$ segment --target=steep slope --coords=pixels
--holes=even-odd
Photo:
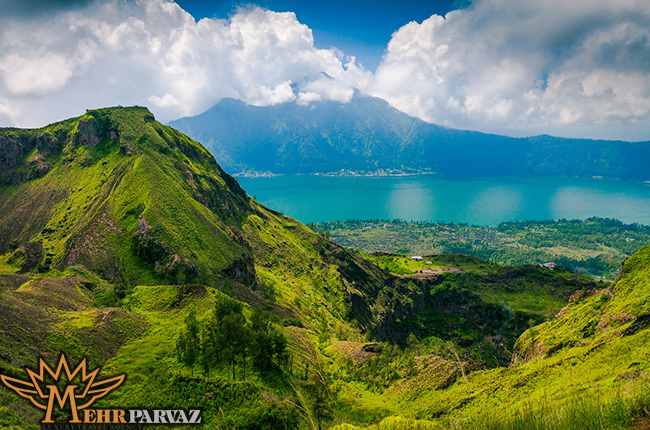
[[[226,170],[233,173],[269,172],[282,174],[338,172],[344,170],[375,172],[381,169],[436,172],[443,175],[464,177],[518,175],[575,176],[598,176],[627,179],[648,180],[647,165],[650,160],[650,144],[646,142],[637,143],[580,139],[567,139],[545,136],[516,139],[503,136],[440,127],[403,114],[380,99],[357,94],[350,103],[345,104],[329,101],[303,106],[292,103],[263,107],[252,106],[232,99],[224,99],[203,114],[173,121],[170,125],[204,143]]]
[[[245,212],[252,210],[246,195],[233,179],[224,173],[206,150],[174,130],[161,126],[145,108],[92,110],[82,117],[37,130],[1,130],[3,153],[18,154],[13,159],[5,161],[3,181],[7,185],[0,190],[0,252],[14,251],[13,260],[21,260],[23,272],[37,269],[41,272],[80,265],[125,288],[140,284],[161,283],[210,282],[213,277],[232,274],[243,283],[255,282],[252,264],[237,226]]]
[[[388,273],[319,236],[301,224],[254,202],[201,145],[172,129],[158,124],[147,109],[134,107],[93,110],[82,116],[36,130],[2,129],[0,135],[3,173],[0,191],[0,362],[1,373],[16,375],[37,356],[51,358],[63,350],[72,361],[87,357],[92,365],[128,371],[131,376],[118,400],[129,405],[164,406],[160,397],[153,399],[151,394],[172,396],[170,407],[183,406],[187,398],[173,390],[202,380],[183,380],[170,387],[170,372],[179,377],[174,344],[188,312],[197,311],[202,319],[210,318],[215,299],[225,293],[247,303],[247,309],[267,312],[298,348],[307,344],[309,355],[296,355],[294,366],[307,366],[314,358],[314,336],[327,334],[335,327],[356,336],[374,323],[378,310],[359,298],[397,282]],[[227,410],[227,420],[271,420],[266,414],[275,403],[257,400],[262,390],[272,390],[263,381],[256,385],[233,384],[230,391],[233,399],[246,399],[247,404],[219,405],[212,411]],[[18,396],[2,391],[0,402],[12,407],[0,410],[0,422],[31,426],[39,413],[25,411]],[[229,385],[227,369],[216,383]],[[277,413],[291,421],[291,413],[282,409]],[[286,381],[280,381],[280,390],[287,390]],[[211,421],[225,418],[209,415]]]
[[[390,423],[399,422],[398,417],[410,417],[394,427],[406,429],[484,429],[499,428],[582,429],[601,428],[605,429],[634,428],[634,420],[648,419],[650,404],[648,385],[650,370],[648,347],[650,340],[649,304],[650,290],[650,247],[644,247],[624,263],[621,276],[609,288],[580,290],[552,320],[528,329],[515,343],[511,365],[491,369],[474,371],[451,355],[446,360],[434,355],[415,354],[411,351],[392,355],[391,365],[382,356],[376,364],[370,358],[364,363],[354,364],[339,355],[336,359],[342,376],[355,388],[348,393],[359,411],[378,403],[384,407],[384,415],[396,415],[384,421],[385,428],[393,428]],[[341,424],[336,430],[351,430],[361,428]]]
[[[394,277],[355,254],[317,235],[300,223],[264,207],[248,197],[233,178],[223,172],[214,159],[202,146],[176,131],[158,123],[147,109],[135,107],[93,110],[80,117],[35,130],[0,129],[4,167],[0,195],[0,259],[7,273],[20,273],[36,279],[59,279],[82,273],[90,291],[97,289],[96,305],[119,305],[136,286],[200,284],[217,288],[257,308],[268,308],[281,318],[296,319],[321,332],[328,331],[333,323],[350,328],[350,321],[354,321],[358,330],[378,330],[384,307],[373,301],[386,288],[396,292],[396,300],[408,301],[407,282]],[[9,361],[22,362],[25,356],[19,354]],[[5,331],[12,331],[7,319]]]
[[[550,356],[560,350],[576,346],[598,348],[616,339],[633,335],[650,327],[650,247],[644,247],[624,262],[619,279],[609,288],[600,290],[582,290],[573,296],[572,303],[561,311],[553,320],[525,333],[516,343],[513,360],[527,362]]]

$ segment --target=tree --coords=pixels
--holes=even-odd
[[[216,302],[213,314],[213,318],[218,322],[222,321],[225,317],[231,314],[243,314],[243,307],[242,303],[228,297],[219,297]]]
[[[177,340],[176,347],[177,356],[179,361],[186,366],[191,367],[193,376],[193,367],[197,361],[201,353],[200,336],[199,338],[200,327],[196,318],[196,314],[193,310],[190,311],[185,320],[186,327],[184,331],[182,331]]]
[[[241,361],[243,370],[243,378],[245,379],[246,360],[248,355],[250,340],[250,330],[243,312],[243,307],[242,303],[227,297],[221,297],[216,301],[213,316],[210,322],[211,330],[211,335],[215,345],[216,350],[221,351],[222,358],[232,363],[233,380],[236,380],[236,374],[235,365],[238,359]]]
[[[210,371],[219,361],[219,344],[217,334],[214,329],[213,325],[209,322],[202,327],[201,334],[200,363],[205,373],[209,378]]]
[[[287,348],[288,342],[284,334],[274,329],[268,320],[261,313],[254,313],[252,319],[252,348],[253,366],[262,374],[281,370],[286,367],[289,359],[288,349]]]
[[[235,365],[238,358],[241,359],[243,366],[243,379],[245,379],[245,366],[250,335],[249,334],[249,328],[246,323],[246,319],[242,313],[232,313],[225,316],[221,321],[219,326],[222,343],[222,350],[225,356],[232,364],[233,380],[236,380]]]
[[[216,301],[212,317],[200,330],[200,352],[198,360],[207,376],[211,370],[221,359],[232,365],[233,380],[236,380],[236,365],[241,363],[242,373],[242,379],[246,379],[246,369],[248,358],[251,357],[253,367],[262,374],[281,370],[287,367],[289,361],[288,342],[284,334],[274,328],[265,314],[258,312],[253,313],[250,324],[243,313],[243,307],[242,303],[227,297],[220,297]],[[186,336],[182,336],[179,340],[179,348],[184,349],[187,342]]]

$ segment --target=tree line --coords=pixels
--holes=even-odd
[[[242,379],[246,379],[246,367],[248,362],[261,374],[282,373],[289,364],[288,342],[284,334],[275,329],[267,316],[257,312],[253,313],[250,321],[244,316],[242,303],[227,297],[217,298],[211,318],[199,322],[193,309],[185,319],[185,325],[176,342],[176,352],[179,362],[191,369],[193,374],[195,365],[199,365],[208,378],[211,371],[221,364],[226,364],[232,366],[232,378],[236,381],[236,366],[242,369]]]

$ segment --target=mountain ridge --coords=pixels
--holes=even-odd
[[[202,408],[205,427],[242,429],[317,429],[317,423],[347,429],[374,424],[385,417],[423,418],[430,421],[400,428],[444,428],[479,417],[462,428],[481,428],[481,413],[507,413],[559,386],[552,398],[564,404],[588,388],[602,394],[637,383],[650,367],[645,346],[650,335],[647,326],[650,248],[644,248],[628,260],[610,296],[595,280],[560,269],[551,270],[537,266],[501,267],[473,257],[452,254],[431,259],[441,270],[433,273],[428,262],[397,256],[419,272],[391,274],[390,263],[346,248],[252,199],[201,144],[158,122],[145,107],[92,109],[81,116],[35,130],[0,130],[0,140],[7,155],[0,198],[0,373],[18,377],[37,355],[50,359],[63,351],[72,362],[87,358],[92,369],[100,365],[105,376],[128,374],[125,384],[97,405],[104,408]],[[231,362],[220,360],[213,369],[185,362],[177,353],[179,336],[192,320],[203,324],[214,319],[218,303],[237,302],[242,312],[239,319],[245,327],[265,327],[285,339],[290,363],[269,373],[252,370],[245,352]],[[9,390],[0,390],[0,423],[36,430],[40,412]],[[601,365],[595,378],[579,378],[566,390],[565,375],[575,367],[587,373],[594,363]],[[63,408],[54,419],[66,422]],[[513,347],[522,359],[511,361]],[[562,308],[560,318],[550,319]]]
[[[339,172],[343,170],[366,172],[388,169],[409,172],[428,172],[451,177],[504,176],[599,176],[612,178],[650,180],[645,168],[650,161],[650,142],[634,142],[563,138],[542,135],[520,138],[443,127],[408,116],[389,105],[385,100],[358,94],[348,103],[324,101],[305,106],[292,103],[262,107],[254,106],[232,99],[224,99],[202,114],[171,121],[169,125],[204,143],[226,169],[235,174],[250,172],[267,172],[275,174],[306,174]]]

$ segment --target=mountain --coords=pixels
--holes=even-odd
[[[33,363],[36,356],[53,357],[62,351],[73,361],[87,356],[93,366],[115,363],[111,368],[129,371],[122,405],[161,406],[140,391],[147,386],[147,393],[177,393],[197,381],[168,379],[176,361],[174,343],[189,312],[197,312],[203,321],[211,315],[215,302],[228,295],[246,303],[247,309],[267,313],[295,344],[312,344],[312,333],[331,331],[333,326],[354,332],[373,330],[381,323],[383,306],[370,300],[388,290],[403,298],[407,282],[389,274],[351,252],[317,235],[298,222],[258,204],[245,193],[235,179],[223,172],[207,149],[173,129],[159,124],[145,107],[94,109],[82,116],[34,130],[0,129],[0,255],[0,373],[18,375],[22,366]],[[0,421],[30,427],[38,413],[32,411],[11,413],[0,408]],[[231,407],[217,406],[205,418],[211,423],[220,411],[246,411],[260,402],[249,400]],[[262,388],[243,385],[234,387],[232,395],[249,399],[251,390],[258,393]],[[3,391],[0,403],[19,406],[21,399]],[[244,416],[266,413],[264,406]],[[297,367],[310,357],[293,360]]]
[[[97,402],[97,408],[202,409],[204,428],[260,429],[353,428],[386,420],[428,420],[399,428],[431,428],[475,416],[478,424],[484,411],[525,410],[526,399],[543,395],[547,386],[564,388],[550,396],[564,406],[591,385],[606,399],[642,379],[646,372],[648,255],[648,247],[628,259],[616,284],[610,286],[560,268],[550,270],[536,266],[502,267],[469,256],[449,255],[435,261],[438,272],[390,273],[372,257],[337,245],[298,222],[255,202],[202,145],[173,129],[160,124],[145,107],[88,110],[84,115],[34,130],[0,128],[0,374],[22,379],[39,356],[53,364],[62,351],[75,366],[85,357],[91,369],[101,366],[102,379],[126,373],[125,384]],[[0,389],[0,424],[35,430],[43,414],[9,389]],[[192,351],[201,357],[199,363],[188,358],[183,341],[193,329],[202,342]],[[581,370],[569,390],[562,382],[574,367]],[[69,410],[56,408],[56,422],[68,422]],[[603,370],[596,373],[587,371],[598,364]],[[632,408],[623,418],[639,415]]]
[[[356,94],[349,104],[327,101],[304,106],[292,103],[261,107],[254,106],[232,99],[224,99],[203,114],[171,121],[169,125],[204,143],[226,170],[233,173],[268,172],[279,174],[329,173],[344,170],[375,172],[381,169],[405,171],[430,171],[454,177],[501,176],[599,176],[611,178],[650,180],[647,167],[650,162],[650,142],[631,142],[559,138],[545,135],[526,138],[515,138],[469,131],[456,130],[427,123],[398,111],[382,99]]]
[[[135,107],[93,110],[80,117],[34,130],[0,129],[0,149],[3,170],[0,191],[0,253],[5,254],[5,263],[19,275],[46,277],[90,273],[113,287],[113,299],[123,299],[138,286],[198,284],[228,290],[236,296],[264,304],[263,294],[274,297],[274,302],[293,307],[297,288],[310,297],[312,289],[318,289],[314,296],[303,300],[305,307],[326,299],[333,307],[319,316],[334,319],[352,317],[369,330],[374,314],[366,302],[354,300],[357,294],[371,297],[383,288],[401,283],[355,254],[317,235],[300,223],[259,204],[249,197],[233,178],[224,172],[205,148],[175,130],[158,123],[147,109]],[[336,288],[325,288],[332,283]]]

